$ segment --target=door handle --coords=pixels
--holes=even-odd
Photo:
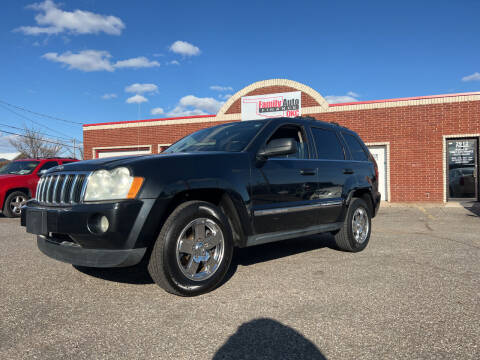
[[[354,170],[352,169],[344,169],[343,172],[345,174],[354,174]]]
[[[300,172],[301,175],[307,176],[316,175],[316,169],[302,169]]]

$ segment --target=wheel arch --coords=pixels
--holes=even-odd
[[[370,188],[359,188],[357,189],[351,190],[347,198],[347,206],[349,205],[353,197],[354,198],[360,198],[364,200],[369,208],[371,216],[374,217],[375,215],[375,210],[374,203],[371,190]]]
[[[28,197],[29,198],[31,198],[31,194],[32,196],[30,189],[29,189],[25,187],[20,187],[18,188],[12,188],[7,190],[3,199],[3,203],[1,205],[1,209],[3,210],[5,203],[6,200],[10,194],[17,191],[25,193]]]
[[[195,200],[209,202],[219,207],[226,216],[231,227],[235,246],[243,247],[246,242],[246,239],[251,230],[246,224],[249,223],[247,212],[239,194],[237,194],[233,191],[217,188],[199,188],[197,189],[190,189],[179,192],[170,200],[163,217],[162,226],[167,217],[183,202]]]

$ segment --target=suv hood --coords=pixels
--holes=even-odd
[[[216,152],[211,151],[207,152],[176,153],[153,154],[136,156],[135,155],[129,156],[116,157],[87,160],[71,163],[61,166],[55,167],[47,172],[51,173],[59,171],[92,171],[102,169],[112,169],[121,166],[127,166],[145,162],[154,162],[161,161],[168,158],[168,159],[177,158],[180,162],[182,158],[191,157],[208,157],[229,154],[235,154],[231,152]]]

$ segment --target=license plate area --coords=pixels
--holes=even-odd
[[[26,229],[28,233],[39,235],[48,235],[47,216],[47,212],[42,210],[38,210],[28,209],[26,216]]]

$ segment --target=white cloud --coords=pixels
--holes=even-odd
[[[207,113],[201,110],[197,109],[189,110],[181,106],[178,106],[168,113],[169,116],[176,117],[190,116],[201,115],[207,115]]]
[[[359,95],[353,91],[349,91],[346,95],[331,95],[325,96],[326,101],[329,103],[343,103],[354,102],[358,101],[358,99]]]
[[[480,73],[478,72],[476,72],[472,74],[467,76],[464,76],[462,79],[463,82],[476,81],[480,81]]]
[[[175,53],[180,54],[184,56],[195,56],[200,54],[200,49],[192,44],[187,42],[178,40],[179,41],[175,41],[170,47],[169,50]]]
[[[135,83],[126,87],[125,86],[125,91],[131,93],[140,94],[156,92],[158,91],[158,89],[157,85],[148,83],[141,84],[139,83]]]
[[[195,115],[216,114],[224,103],[212,98],[207,97],[203,98],[200,98],[193,95],[188,95],[181,98],[178,104],[168,115],[173,116],[190,116]]]
[[[67,69],[75,69],[87,72],[98,71],[107,71],[112,72],[119,68],[137,68],[161,66],[157,61],[151,61],[144,57],[139,57],[117,61],[114,63],[111,62],[112,55],[108,51],[96,50],[83,50],[75,54],[69,51],[60,54],[55,52],[46,53],[42,57],[51,61],[60,63],[69,68]]]
[[[218,97],[222,99],[226,100],[233,96],[233,94],[219,94]]]
[[[103,95],[102,94],[101,98],[107,100],[115,98],[117,98],[117,94],[113,93],[107,93]]]
[[[15,153],[16,149],[10,144],[10,140],[15,140],[17,137],[17,135],[13,135],[2,133],[0,130],[0,152],[7,153]],[[8,158],[6,154],[2,154],[4,158]],[[1,159],[3,157],[1,156],[0,156]]]
[[[161,64],[157,61],[151,61],[145,57],[141,56],[141,57],[132,58],[130,59],[117,61],[113,66],[116,68],[142,68],[157,67]]]
[[[164,109],[160,107],[156,107],[151,110],[151,114],[154,115],[159,115],[164,114]]]
[[[62,54],[59,54],[55,52],[45,53],[42,57],[48,60],[61,63],[69,69],[75,69],[88,72],[97,71],[115,71],[109,59],[111,57],[110,53],[106,51],[88,50],[84,50],[77,53],[73,53],[69,51]]]
[[[180,65],[180,62],[176,60],[173,60],[166,63],[168,65]]]
[[[102,15],[87,11],[80,10],[68,11],[61,10],[52,0],[46,0],[44,2],[31,4],[27,7],[38,12],[35,16],[35,20],[38,26],[22,26],[14,30],[21,32],[27,35],[35,35],[46,34],[51,35],[65,32],[73,34],[97,34],[101,32],[112,35],[120,35],[125,26],[122,20],[116,16],[108,15]]]
[[[133,96],[127,99],[126,102],[127,103],[131,104],[132,103],[140,104],[141,103],[148,102],[148,99],[141,95],[136,94],[136,95]]]
[[[223,86],[217,85],[213,85],[209,87],[211,88],[209,89],[216,91],[222,92],[227,91],[233,91],[233,88],[230,86]]]

